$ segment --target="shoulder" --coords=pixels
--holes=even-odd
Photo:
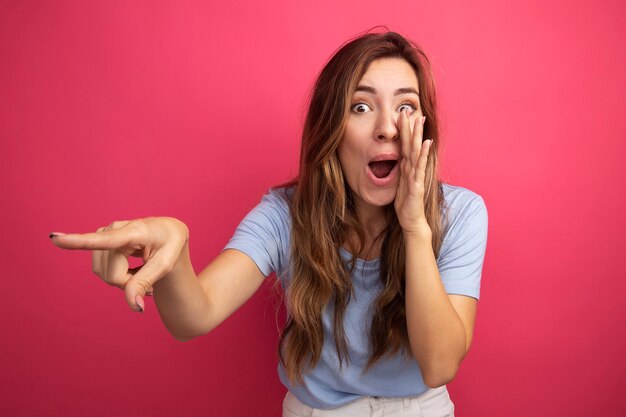
[[[486,229],[488,216],[485,202],[482,196],[475,192],[464,187],[442,183],[442,188],[445,203],[442,208],[442,212],[445,228],[448,233],[455,231],[463,227],[472,226],[477,228]]]
[[[482,270],[487,243],[488,227],[487,209],[482,196],[466,188],[442,183],[445,205],[441,210],[446,212],[443,217],[444,233],[437,262],[441,278],[448,293],[468,296],[479,299]]]
[[[256,205],[247,215],[244,219],[243,223],[247,228],[254,229],[263,229],[276,235],[288,234],[291,226],[290,204],[289,203],[292,192],[289,188],[281,187],[275,187],[267,190]]]
[[[281,272],[286,264],[290,234],[291,220],[288,202],[291,190],[277,187],[269,189],[262,197],[260,201],[245,217],[240,223],[231,239],[225,247],[236,249],[248,255],[266,276],[273,272]]]
[[[478,211],[482,211],[486,212],[486,205],[483,197],[475,192],[463,187],[445,183],[441,183],[445,204],[442,210],[444,213],[451,217],[456,217],[466,215]]]
[[[271,211],[282,216],[288,216],[290,203],[294,190],[293,185],[288,187],[272,187],[264,194],[258,206]]]
[[[463,187],[446,183],[441,183],[445,201],[448,206],[457,208],[468,205],[479,205],[484,203],[482,196],[473,191]]]

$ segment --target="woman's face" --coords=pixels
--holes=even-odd
[[[388,205],[394,201],[399,181],[399,166],[398,162],[401,157],[401,145],[397,123],[400,112],[409,109],[411,127],[417,117],[423,116],[420,104],[417,78],[413,68],[402,58],[385,58],[372,61],[359,83],[352,99],[344,136],[337,150],[338,155],[346,181],[353,193],[357,211],[362,212]]]

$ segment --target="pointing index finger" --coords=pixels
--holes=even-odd
[[[129,234],[129,230],[121,231],[121,229],[102,231],[92,233],[78,234],[69,234],[52,236],[52,242],[57,246],[64,249],[75,250],[98,250],[117,249],[125,246],[129,244],[131,240],[131,234]]]

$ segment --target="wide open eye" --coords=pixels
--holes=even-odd
[[[411,114],[418,109],[412,104],[410,103],[404,103],[399,107],[399,111],[403,111],[403,108],[406,107],[409,109],[409,114]]]
[[[353,112],[360,113],[364,113],[370,111],[371,111],[371,109],[368,104],[362,103],[356,103],[351,108]]]

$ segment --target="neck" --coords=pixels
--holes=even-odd
[[[366,234],[377,235],[386,227],[387,221],[385,214],[385,207],[381,207],[368,205],[362,205],[355,201],[355,211],[361,223],[365,228]]]
[[[385,216],[385,207],[378,207],[369,206],[365,207],[355,207],[359,219],[363,227],[364,237],[363,250],[359,251],[360,243],[358,235],[353,229],[348,234],[345,245],[347,249],[361,259],[370,260],[380,257],[382,245],[382,239],[377,239],[387,226],[387,220]]]

